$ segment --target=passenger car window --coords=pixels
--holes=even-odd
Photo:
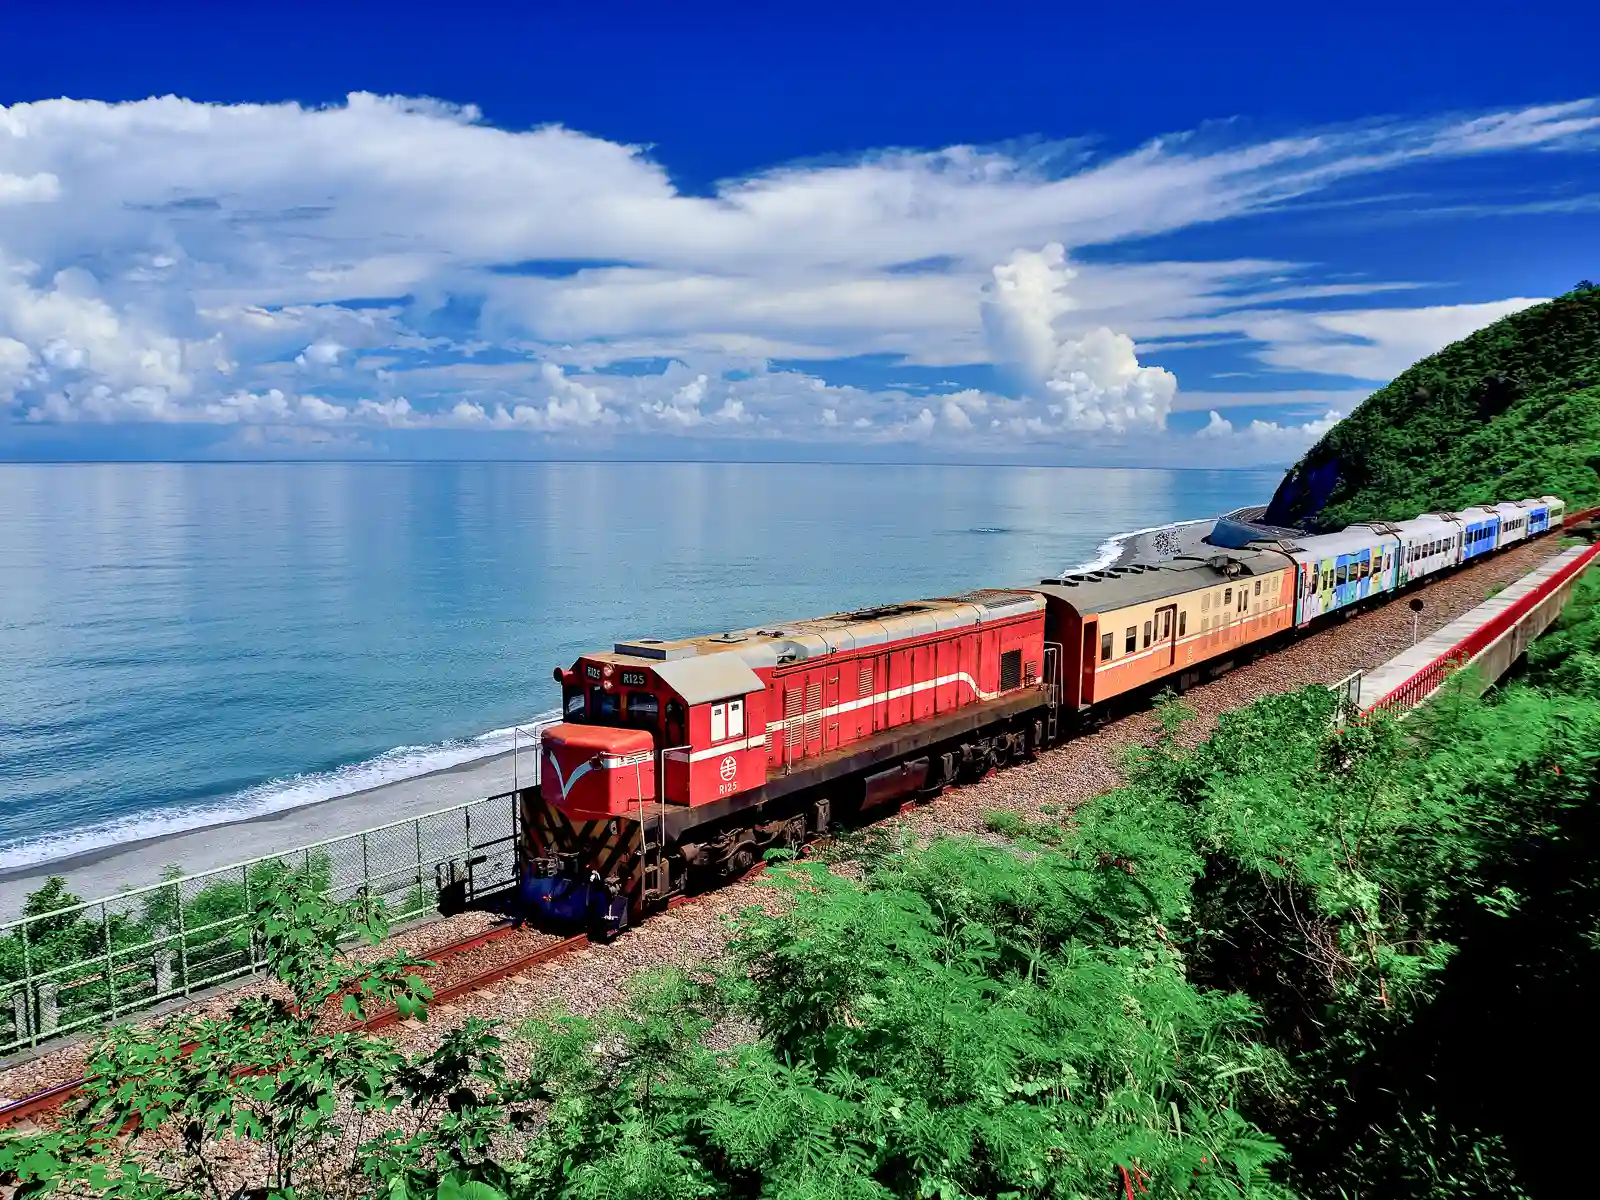
[[[1125,630],[1125,653],[1132,653],[1136,651],[1137,647],[1137,634],[1136,627],[1130,626]]]
[[[1186,612],[1180,612],[1178,619],[1178,633],[1179,637],[1185,636],[1186,630]]]
[[[1100,646],[1100,655],[1102,661],[1108,661],[1112,658],[1113,652],[1113,643],[1114,639],[1112,633],[1108,632],[1101,635]]]
[[[1152,639],[1152,621],[1145,621],[1143,627],[1143,647],[1148,648]]]

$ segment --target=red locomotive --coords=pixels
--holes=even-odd
[[[1286,637],[1397,593],[1382,564],[1398,561],[1405,534],[1361,526],[1346,534],[1309,537],[1225,518],[1170,558],[1073,573],[1030,589],[990,590],[856,611],[808,621],[677,640],[635,639],[554,672],[563,689],[563,722],[543,731],[540,784],[521,792],[521,894],[526,908],[609,936],[676,897],[746,871],[770,847],[795,848],[839,822],[869,817],[1026,756],[1115,707],[1161,687],[1187,688]],[[1549,529],[1562,527],[1559,500],[1524,501],[1553,514]]]
[[[562,686],[564,722],[544,731],[540,786],[521,796],[525,850],[523,899],[534,911],[612,933],[686,891],[748,870],[768,846],[796,847],[842,818],[854,818],[1037,750],[1054,732],[1055,699],[1059,696],[1060,648],[1046,644],[1043,596],[1032,592],[984,590],[961,596],[893,605],[789,624],[676,640],[635,639],[554,673]]]

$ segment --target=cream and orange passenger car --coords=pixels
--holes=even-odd
[[[1067,707],[1082,709],[1168,678],[1180,689],[1200,681],[1209,663],[1216,670],[1228,665],[1237,652],[1292,628],[1294,622],[1295,564],[1286,554],[1273,549],[1251,548],[1077,573],[1045,581],[1037,588],[1047,600],[1047,628],[1068,650],[1063,660],[1077,663],[1077,672],[1062,681]]]

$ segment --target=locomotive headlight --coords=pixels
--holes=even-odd
[[[608,679],[614,674],[614,666],[608,664],[603,667],[603,675]]]

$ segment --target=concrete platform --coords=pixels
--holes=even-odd
[[[1361,712],[1382,708],[1401,710],[1417,706],[1438,690],[1449,672],[1465,665],[1475,668],[1482,688],[1501,679],[1531,643],[1558,617],[1582,574],[1600,558],[1600,545],[1572,547],[1547,560],[1544,564],[1392,660],[1360,677],[1354,699]],[[1475,644],[1489,628],[1505,625],[1486,645]]]

